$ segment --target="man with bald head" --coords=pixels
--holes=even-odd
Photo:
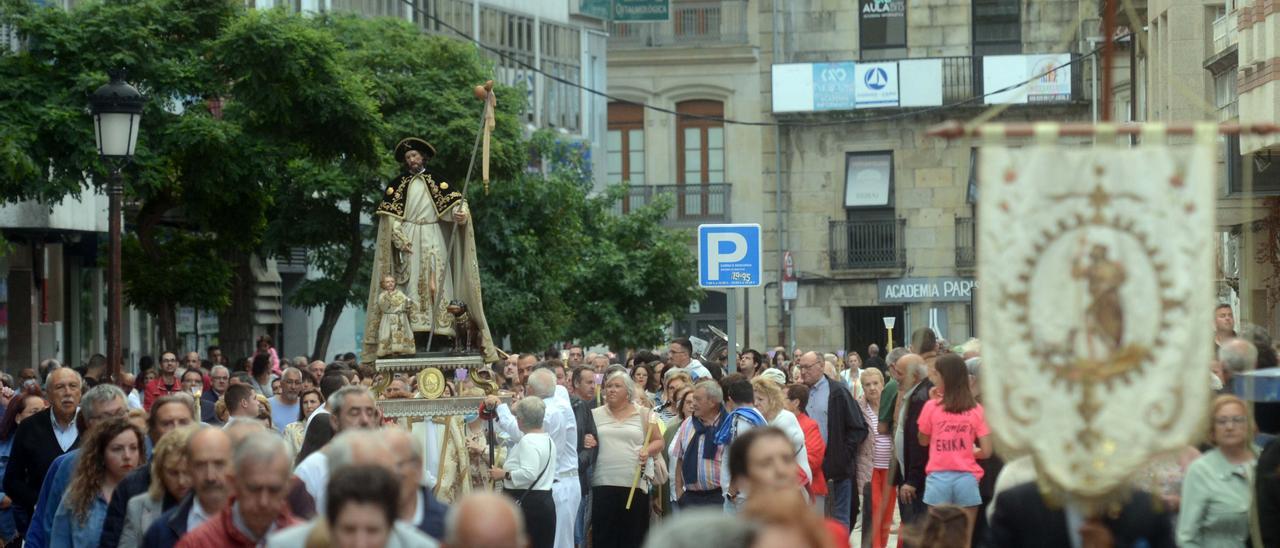
[[[275,432],[258,432],[249,435],[235,444],[232,461],[232,471],[227,474],[226,482],[230,488],[231,497],[220,511],[198,526],[190,529],[177,544],[175,548],[234,547],[260,546],[265,543],[268,534],[297,524],[297,519],[290,513],[285,500],[290,467],[290,461],[284,441]]]
[[[919,432],[918,419],[934,385],[928,378],[929,368],[924,357],[917,354],[907,354],[893,363],[895,374],[901,378],[904,389],[895,415],[894,440],[896,466],[900,472],[895,479],[895,485],[899,486],[898,498],[902,524],[913,523],[928,511],[923,502],[926,472],[929,454],[929,448],[916,442]]]
[[[443,546],[450,548],[527,548],[529,543],[522,514],[508,497],[492,493],[475,493],[465,497],[450,509],[446,519],[446,538]]]
[[[324,376],[327,363],[322,360],[316,360],[309,363],[306,369],[311,374],[314,379],[314,382],[318,384]]]
[[[802,382],[810,388],[810,396],[805,413],[816,422],[826,444],[823,465],[823,472],[831,483],[830,495],[833,500],[830,517],[850,528],[858,503],[852,480],[856,477],[856,465],[859,444],[868,436],[868,427],[849,390],[840,383],[831,381],[824,373],[825,361],[815,352],[805,352],[796,361]]]
[[[153,522],[146,532],[143,543],[144,548],[172,547],[184,536],[221,512],[226,506],[232,494],[228,479],[233,457],[233,445],[231,437],[220,428],[205,427],[192,435],[188,441],[185,454],[192,490],[179,505],[165,512]]]

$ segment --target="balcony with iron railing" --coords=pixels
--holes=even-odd
[[[976,223],[973,217],[964,218],[956,217],[955,222],[955,266],[959,269],[971,269],[975,267],[976,263]]]
[[[660,196],[668,196],[673,205],[667,216],[665,224],[670,227],[692,228],[704,223],[721,223],[730,221],[730,198],[732,185],[728,183],[703,183],[699,184],[655,185],[632,186],[627,189],[626,194],[614,204],[613,213],[622,215],[652,203]]]
[[[663,22],[611,22],[608,47],[626,49],[742,44],[748,43],[747,22],[749,5],[747,0],[730,0],[689,2],[676,0],[670,6],[671,20]]]
[[[868,221],[829,221],[830,247],[830,264],[832,270],[899,269],[906,267],[905,236],[906,219],[887,219]]]

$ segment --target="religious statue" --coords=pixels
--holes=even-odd
[[[378,298],[379,328],[377,342],[377,357],[384,357],[401,354],[413,354],[416,352],[413,333],[410,327],[409,312],[414,303],[396,287],[396,278],[392,275],[385,275],[382,280],[382,292]]]
[[[415,351],[430,351],[446,347],[457,334],[447,305],[455,300],[468,302],[468,312],[478,336],[469,346],[480,349],[487,363],[499,359],[484,316],[474,236],[468,208],[461,189],[439,178],[425,166],[435,155],[435,149],[424,140],[411,137],[403,140],[394,148],[395,157],[402,165],[402,172],[383,189],[382,200],[375,212],[378,224],[362,356],[370,363],[379,353],[380,332],[382,328],[381,283],[388,276],[393,278],[395,287],[406,297],[408,325],[416,340]]]

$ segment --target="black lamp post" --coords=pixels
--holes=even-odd
[[[108,330],[107,353],[114,381],[118,383],[122,377],[123,365],[121,338],[122,298],[121,266],[122,200],[123,184],[120,171],[133,159],[138,135],[140,120],[145,100],[138,90],[124,81],[124,70],[109,71],[111,81],[97,89],[90,97],[90,107],[94,122],[95,137],[99,156],[110,171],[108,190],[109,200],[109,246],[110,260],[108,276]]]

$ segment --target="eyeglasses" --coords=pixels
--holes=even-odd
[[[1247,424],[1247,417],[1243,416],[1230,416],[1228,417],[1216,417],[1214,420],[1215,424],[1219,426],[1242,425]]]

